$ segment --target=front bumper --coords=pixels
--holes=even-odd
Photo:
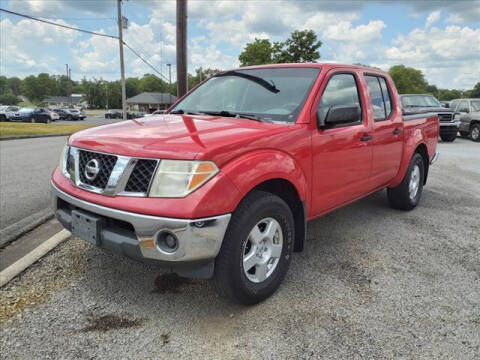
[[[81,210],[100,217],[105,220],[100,232],[100,246],[124,255],[141,260],[148,259],[172,264],[176,263],[183,264],[190,262],[198,262],[212,260],[217,256],[232,214],[228,214],[200,219],[186,219],[168,218],[152,216],[128,212],[102,206],[78,199],[60,190],[52,182],[52,201],[55,215],[65,228],[71,231],[72,217],[72,210]],[[159,234],[168,232],[176,236],[178,245],[175,251],[169,252],[163,251],[158,242]]]
[[[460,121],[455,121],[453,122],[440,122],[440,132],[443,133],[457,132],[460,126]]]

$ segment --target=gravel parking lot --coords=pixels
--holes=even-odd
[[[186,280],[167,275],[160,269],[106,253],[75,238],[68,241],[0,291],[0,352],[3,358],[178,358],[184,359],[239,358],[278,358],[381,359],[385,358],[426,359],[479,359],[480,353],[480,145],[463,138],[451,143],[439,143],[440,159],[431,170],[420,207],[411,212],[394,211],[387,206],[385,191],[380,192],[310,223],[306,251],[295,255],[288,275],[279,291],[265,302],[253,307],[234,306],[219,299],[209,281]]]

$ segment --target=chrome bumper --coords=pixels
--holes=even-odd
[[[128,212],[105,207],[78,199],[60,190],[52,182],[52,201],[55,214],[58,219],[66,228],[70,230],[71,220],[68,210],[72,208],[86,211],[105,218],[117,220],[131,225],[135,231],[130,235],[124,231],[118,231],[118,237],[115,233],[115,228],[102,230],[102,237],[101,242],[108,242],[127,241],[139,247],[141,254],[144,258],[170,262],[186,262],[211,259],[216,257],[220,249],[231,215],[229,214],[199,219],[186,219],[168,218],[152,216]],[[164,231],[174,234],[179,242],[175,251],[169,252],[162,250],[157,242],[157,236]],[[59,199],[70,205],[69,209],[59,208]],[[125,248],[122,243],[114,248]],[[105,246],[111,248],[114,246]]]
[[[459,128],[460,124],[460,121],[455,121],[453,122],[440,122],[440,127],[455,127]]]

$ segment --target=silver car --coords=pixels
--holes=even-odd
[[[471,98],[469,99],[458,99],[451,101],[455,106],[455,119],[458,119],[460,121],[459,132],[462,137],[470,137],[473,141],[480,142],[480,98]]]

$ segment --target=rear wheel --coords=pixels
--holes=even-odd
[[[470,137],[473,141],[478,142],[480,141],[480,126],[479,124],[475,124],[471,126],[470,133]]]
[[[387,196],[391,207],[402,210],[411,210],[417,206],[420,200],[423,188],[425,171],[423,159],[419,153],[415,153],[412,158],[406,173],[401,183],[397,187],[391,188],[387,188]]]
[[[456,139],[457,135],[457,133],[449,133],[451,134],[446,134],[440,135],[441,139],[445,142],[452,142]]]
[[[291,259],[294,241],[294,223],[293,216],[289,207],[281,198],[270,193],[255,190],[244,199],[233,214],[219,254],[215,261],[215,267],[213,282],[219,294],[234,302],[246,305],[255,304],[265,299],[274,293],[280,285],[286,275]]]

